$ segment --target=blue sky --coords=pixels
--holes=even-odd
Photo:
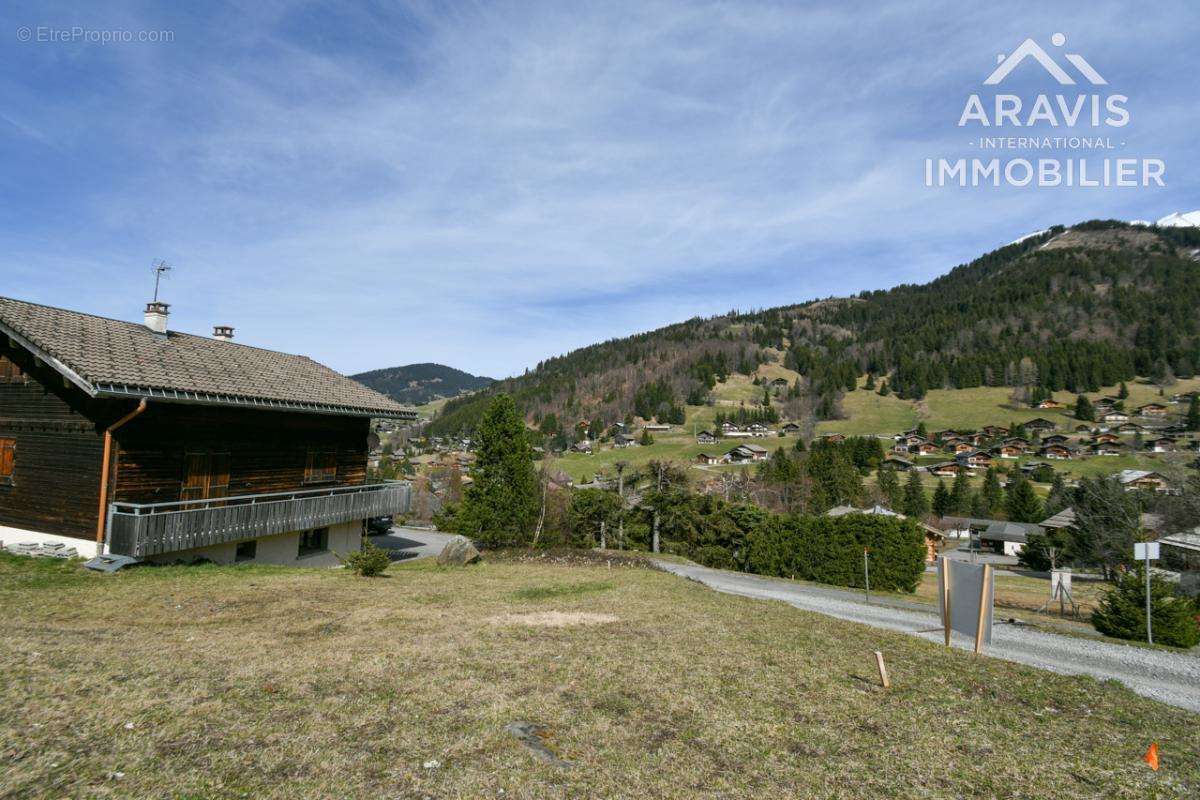
[[[1197,146],[1200,17],[1192,3],[755,3],[609,2],[595,3],[320,3],[267,1],[238,3],[13,3],[0,13],[0,294],[135,320],[152,290],[151,261],[162,257],[177,268],[164,289],[175,329],[206,333],[217,323],[236,325],[240,341],[312,356],[344,372],[432,360],[495,376],[518,373],[548,355],[687,318],[923,281],[1033,230],[1090,218],[1151,218],[1199,208]],[[1164,159],[1167,186],[1134,189],[926,188],[923,159],[963,155],[969,135],[956,125],[968,94],[979,93],[999,54],[1058,32],[1109,81],[1102,91],[1126,94],[1132,122],[1118,133],[1124,153]],[[87,31],[170,31],[172,42],[49,41],[76,26]],[[1013,73],[1012,91],[1060,91],[1030,62]]]

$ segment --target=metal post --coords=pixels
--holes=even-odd
[[[1150,560],[1147,552],[1147,557],[1144,563],[1145,578],[1146,598],[1146,613],[1147,639],[1149,644],[1153,644],[1152,627],[1151,600]]]
[[[601,521],[600,526],[600,549],[606,549],[606,538],[605,531],[606,525],[605,521]]]
[[[869,555],[870,549],[864,546],[863,553],[864,572],[865,594],[865,599],[866,603],[870,604],[869,560]]]
[[[659,553],[659,514],[657,510],[655,510],[653,520],[653,530],[652,553]]]

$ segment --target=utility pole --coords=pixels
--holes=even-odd
[[[655,553],[659,553],[659,513],[656,508],[653,518],[653,529],[652,552]]]
[[[865,600],[867,604],[870,604],[870,593],[869,570],[869,557],[870,547],[864,547],[863,550],[864,575],[865,595]]]

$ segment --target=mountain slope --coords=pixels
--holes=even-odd
[[[412,405],[420,405],[436,399],[454,397],[484,388],[493,383],[493,379],[470,374],[454,368],[434,363],[421,363],[375,370],[350,376],[355,380],[401,403]]]
[[[920,399],[928,389],[1025,385],[1055,391],[1086,391],[1135,377],[1191,376],[1200,366],[1200,332],[1196,310],[1200,305],[1200,228],[1148,227],[1113,221],[1092,221],[1065,229],[1059,225],[985,255],[931,282],[743,314],[689,320],[654,331],[594,345],[545,361],[525,375],[496,383],[483,395],[449,402],[435,426],[444,431],[471,428],[491,391],[511,392],[535,425],[554,413],[554,425],[594,419],[605,425],[632,413],[668,419],[682,414],[682,404],[701,404],[730,373],[754,374],[762,363],[777,362],[803,378],[790,392],[788,416],[835,417],[840,397],[863,373],[871,373],[904,398]]]

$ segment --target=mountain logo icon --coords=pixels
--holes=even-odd
[[[997,57],[998,65],[983,83],[986,85],[998,85],[1018,66],[1028,58],[1034,59],[1061,85],[1075,85],[1076,81],[1051,55],[1031,38],[1027,38],[1020,46],[1010,54],[1001,53]],[[1063,53],[1064,58],[1085,78],[1095,85],[1106,85],[1107,81],[1099,74],[1082,55],[1070,53]],[[1055,33],[1051,38],[1052,45],[1056,48],[1064,47],[1067,37],[1062,33]]]

